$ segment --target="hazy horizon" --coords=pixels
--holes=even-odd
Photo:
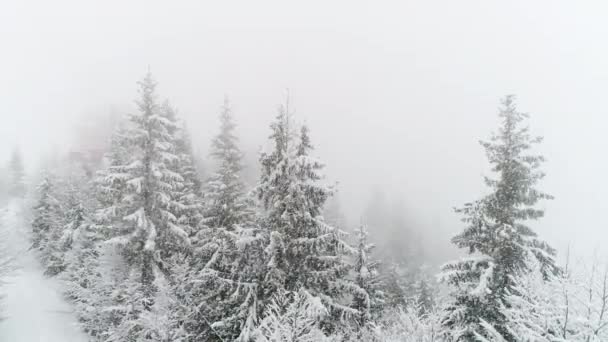
[[[531,133],[545,137],[538,151],[546,156],[546,177],[540,187],[555,196],[555,200],[542,203],[547,216],[531,225],[563,255],[568,245],[583,255],[596,248],[604,256],[608,250],[601,242],[608,240],[608,234],[598,218],[608,207],[601,199],[608,194],[608,185],[604,180],[608,164],[602,161],[603,146],[608,146],[605,93],[608,83],[608,50],[601,43],[608,32],[605,22],[608,6],[601,3],[533,2],[376,2],[367,6],[347,1],[294,4],[283,2],[245,2],[216,3],[209,7],[198,1],[159,2],[150,1],[87,3],[63,0],[51,2],[24,1],[2,4],[0,12],[0,40],[5,43],[0,59],[1,89],[0,161],[6,160],[15,146],[21,147],[29,166],[54,149],[65,149],[74,140],[73,130],[90,115],[104,115],[113,111],[121,113],[133,110],[137,82],[150,67],[159,85],[159,95],[168,98],[187,122],[196,148],[206,157],[209,141],[218,129],[217,113],[226,93],[233,104],[242,146],[250,162],[269,136],[269,125],[288,87],[297,120],[308,123],[318,156],[327,164],[327,180],[338,181],[341,206],[353,224],[362,216],[374,188],[383,188],[388,197],[403,201],[403,209],[414,227],[437,238],[430,245],[442,250],[463,226],[452,209],[480,197],[485,191],[482,177],[490,172],[479,140],[486,140],[497,127],[499,99],[508,94],[517,94],[519,110],[530,113]]]

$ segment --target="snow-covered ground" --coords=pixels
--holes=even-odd
[[[0,228],[5,234],[7,244],[0,247],[16,256],[14,263],[16,268],[14,272],[5,278],[1,290],[5,297],[0,305],[5,320],[0,321],[0,342],[88,342],[87,336],[79,330],[73,311],[69,304],[62,298],[59,283],[53,279],[44,276],[41,267],[32,253],[28,251],[27,232],[29,228],[24,222],[20,202],[13,201],[0,211]]]

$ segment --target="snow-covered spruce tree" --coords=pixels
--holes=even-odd
[[[263,243],[262,235],[253,226],[253,211],[244,190],[240,175],[242,169],[241,160],[242,155],[237,145],[237,138],[234,134],[235,127],[228,101],[225,100],[220,113],[220,133],[213,139],[211,155],[217,162],[217,170],[205,186],[205,220],[199,231],[193,238],[193,256],[190,261],[191,269],[178,286],[179,297],[187,303],[182,306],[190,307],[190,313],[184,313],[184,328],[192,335],[205,340],[234,340],[240,335],[255,298],[255,280],[261,272],[259,268]]]
[[[110,302],[110,290],[116,287],[107,284],[100,271],[100,258],[103,246],[100,241],[103,241],[102,228],[87,218],[79,228],[72,241],[72,249],[66,254],[66,263],[67,267],[62,277],[66,282],[65,296],[70,299],[74,306],[82,329],[93,337],[98,337],[107,330],[108,321],[104,319],[104,310],[109,306],[115,304]]]
[[[506,296],[512,289],[514,280],[520,273],[526,271],[525,257],[528,251],[541,255],[544,263],[543,268],[549,271],[556,269],[550,250],[538,247],[546,245],[537,241],[535,232],[525,223],[543,216],[544,211],[534,207],[538,201],[552,197],[534,188],[536,183],[544,177],[544,173],[538,170],[545,158],[530,152],[531,148],[542,140],[531,136],[527,127],[521,125],[528,115],[517,111],[514,96],[507,96],[503,101],[499,116],[502,121],[498,134],[493,135],[490,141],[481,143],[492,166],[492,171],[498,174],[496,179],[486,178],[485,183],[491,190],[490,194],[456,211],[464,216],[463,221],[467,226],[462,233],[453,238],[453,243],[473,255],[469,258],[443,265],[442,279],[453,287],[452,301],[448,307],[443,322],[447,334],[452,341],[475,341],[475,333],[480,331],[481,319],[490,324],[509,341],[513,341],[506,328],[506,319],[500,309],[505,303]]]
[[[236,127],[228,98],[226,97],[220,112],[220,133],[212,140],[211,155],[217,164],[217,171],[210,177],[205,186],[205,223],[210,228],[223,227],[229,230],[234,230],[235,225],[242,225],[252,220],[252,210],[245,194],[245,186],[241,178],[243,154],[238,146],[238,139],[234,132]]]
[[[12,154],[10,161],[9,169],[10,173],[10,187],[9,192],[11,196],[20,197],[24,196],[26,188],[25,185],[25,174],[23,162],[21,154],[19,150],[15,149]]]
[[[98,206],[95,185],[89,171],[85,167],[79,166],[74,166],[69,171],[68,178],[66,184],[67,185],[65,201],[66,205],[65,219],[66,223],[62,239],[65,246],[70,250],[80,245],[75,246],[77,240],[80,238],[81,228],[89,224],[93,212]]]
[[[51,232],[55,230],[60,223],[59,218],[60,209],[58,200],[55,197],[55,189],[53,177],[50,173],[46,172],[42,175],[42,180],[37,189],[38,195],[37,203],[33,209],[32,234],[32,248],[36,250],[41,251],[45,249],[50,237]]]
[[[343,239],[344,233],[324,222],[321,213],[326,200],[332,193],[332,189],[321,184],[323,164],[309,155],[312,147],[306,126],[302,126],[299,136],[295,135],[288,103],[280,107],[276,121],[271,124],[273,149],[270,153],[262,153],[260,160],[262,166],[261,179],[256,191],[264,209],[262,227],[269,232],[269,244],[266,248],[266,268],[261,291],[263,298],[270,298],[276,291],[283,290],[294,292],[304,289],[313,296],[319,297],[330,313],[324,320],[324,328],[329,331],[334,330],[343,317],[359,313],[343,303],[348,295],[363,291],[348,279],[349,267],[343,254],[353,251]]]
[[[126,264],[121,256],[116,253],[117,247],[95,241],[96,235],[91,236],[92,245],[88,252],[83,254],[82,264],[86,271],[82,271],[82,285],[71,282],[67,289],[67,294],[74,304],[79,320],[81,328],[91,336],[94,341],[106,341],[112,337],[117,330],[124,331],[126,326],[130,326],[133,332],[139,332],[142,328],[136,317],[126,315],[131,309],[143,306],[142,301],[149,302],[143,295],[140,271]],[[90,228],[93,233],[103,233],[106,227],[93,224]],[[139,293],[130,293],[129,291],[134,288],[138,289]],[[137,280],[136,284],[133,279]]]
[[[116,272],[108,263],[101,260],[105,251],[114,249],[114,246],[103,244],[109,237],[113,227],[111,221],[104,221],[95,215],[95,210],[103,204],[108,206],[110,197],[102,183],[98,183],[101,179],[92,180],[88,178],[86,170],[77,170],[81,172],[71,173],[67,185],[67,193],[63,200],[66,211],[63,234],[57,245],[62,248],[62,257],[65,269],[60,275],[65,284],[65,296],[69,298],[75,309],[81,329],[89,334],[93,341],[105,341],[110,328],[119,324],[124,317],[123,312],[117,311],[118,304],[115,300],[114,291],[120,292],[125,286],[125,278],[121,272]]]
[[[355,261],[354,265],[355,279],[355,283],[364,291],[355,293],[353,299],[353,307],[359,312],[357,320],[358,325],[361,329],[371,321],[378,318],[381,312],[384,301],[383,291],[381,290],[382,284],[378,271],[378,262],[372,259],[371,255],[375,245],[368,242],[368,233],[365,225],[362,223],[356,233],[357,243],[355,247]]]
[[[155,294],[154,281],[158,274],[167,272],[166,261],[171,255],[183,249],[188,243],[188,235],[177,222],[179,204],[175,196],[175,190],[183,188],[183,177],[174,170],[173,166],[178,158],[175,154],[175,140],[171,133],[175,131],[175,121],[163,114],[157,102],[156,83],[149,72],[139,84],[141,97],[137,102],[139,112],[129,115],[129,124],[123,137],[122,144],[126,144],[126,154],[119,153],[123,163],[110,166],[103,177],[102,182],[109,190],[109,204],[99,212],[101,220],[108,222],[111,228],[111,237],[109,242],[117,246],[127,264],[138,271],[141,287],[144,308],[151,308]]]
[[[77,180],[74,170],[70,169],[68,174],[61,177],[57,177],[55,195],[60,211],[57,215],[58,219],[57,222],[48,233],[46,243],[41,249],[42,262],[45,267],[45,274],[49,276],[55,276],[64,271],[68,265],[66,258],[67,254],[71,250],[74,237],[85,220],[85,210],[84,205],[88,200],[82,194],[87,191],[84,186],[85,179]]]
[[[98,171],[93,181],[93,195],[97,210],[91,216],[91,220],[83,225],[80,229],[81,233],[74,239],[75,251],[72,255],[71,264],[68,268],[68,282],[67,295],[74,303],[83,330],[97,340],[103,340],[111,327],[119,324],[124,315],[115,300],[114,291],[123,291],[128,270],[124,270],[124,262],[119,262],[103,260],[107,254],[113,255],[116,247],[105,243],[111,238],[116,236],[118,229],[125,229],[122,218],[128,214],[129,207],[122,205],[122,199],[127,193],[127,177],[121,177],[120,167],[128,162],[130,151],[127,127],[123,121],[112,135],[109,148],[104,157],[105,168]],[[105,308],[100,310],[93,308]]]
[[[92,288],[95,284],[99,284],[98,263],[100,242],[104,240],[103,231],[95,222],[92,215],[98,204],[93,183],[85,174],[85,169],[79,172],[72,173],[68,182],[68,186],[66,202],[66,220],[62,237],[59,242],[64,252],[63,258],[65,263],[66,269],[61,278],[66,281],[66,295],[75,305],[80,316],[92,306],[93,299]],[[88,326],[88,319],[81,319],[86,331],[90,332],[93,327]]]
[[[61,208],[61,214],[57,216],[60,218],[54,228],[48,232],[48,239],[41,253],[44,265],[46,268],[45,272],[47,275],[54,276],[64,271],[69,266],[69,255],[73,247],[73,242],[75,238],[80,233],[80,229],[89,218],[89,212],[95,207],[91,200],[93,193],[89,186],[89,180],[84,169],[77,165],[68,165],[62,173],[61,177],[57,177],[57,189],[55,197]]]

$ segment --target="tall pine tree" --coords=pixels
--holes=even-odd
[[[525,262],[527,253],[542,250],[538,247],[547,245],[538,241],[534,232],[525,222],[542,218],[544,211],[535,207],[539,200],[551,199],[552,197],[536,189],[536,183],[545,176],[539,169],[544,159],[541,155],[534,154],[531,150],[534,145],[540,143],[542,138],[530,136],[528,127],[523,124],[528,115],[517,110],[514,96],[508,96],[503,100],[499,116],[502,121],[498,133],[493,135],[489,142],[481,142],[493,170],[497,174],[496,178],[485,177],[485,183],[491,190],[490,194],[472,203],[468,203],[456,211],[464,216],[463,221],[467,226],[462,233],[453,238],[453,243],[473,255],[470,258],[447,264],[443,268],[443,279],[454,288],[453,299],[447,309],[443,323],[454,341],[475,341],[474,333],[480,331],[480,320],[487,322],[503,335],[509,336],[506,326],[505,318],[500,309],[505,303],[506,296],[513,289],[513,278],[526,271]],[[543,249],[547,269],[555,269],[551,254],[551,250]]]
[[[226,98],[220,112],[220,133],[213,139],[211,155],[217,162],[217,170],[204,186],[204,223],[193,239],[193,256],[190,261],[191,269],[186,271],[177,290],[184,302],[193,308],[185,310],[185,328],[191,334],[205,340],[235,340],[241,333],[255,296],[255,280],[259,273],[256,261],[261,258],[260,252],[262,244],[259,232],[253,228],[253,211],[245,193],[245,186],[241,180],[242,156],[234,130],[236,126],[233,120],[232,111]]]
[[[129,116],[129,125],[119,146],[123,147],[127,146],[127,153],[116,153],[125,160],[113,161],[101,182],[110,190],[112,203],[99,213],[112,223],[111,242],[118,245],[126,262],[134,268],[139,269],[140,281],[145,300],[144,307],[150,307],[155,290],[153,284],[158,272],[167,273],[167,259],[188,244],[188,235],[177,221],[180,204],[175,196],[176,189],[182,189],[184,180],[174,167],[177,160],[174,133],[176,129],[175,119],[160,109],[155,91],[156,83],[149,72],[139,84],[141,98],[136,101],[139,111]]]
[[[276,120],[271,125],[272,134],[270,138],[274,144],[272,152],[261,154],[262,173],[257,193],[264,210],[262,224],[269,234],[269,244],[266,249],[266,270],[261,293],[264,298],[269,298],[280,290],[295,292],[303,289],[312,295],[319,297],[330,313],[330,319],[324,319],[324,327],[329,330],[335,329],[340,319],[346,315],[353,315],[358,312],[344,304],[346,298],[359,288],[351,281],[347,280],[349,268],[344,256],[347,251],[352,251],[343,239],[344,235],[341,231],[327,224],[322,217],[323,207],[328,197],[332,195],[332,188],[321,184],[323,164],[309,155],[312,149],[307,127],[303,125],[297,135],[295,131],[288,102],[280,107]]]
[[[378,271],[378,262],[373,260],[371,255],[376,245],[368,242],[368,232],[365,225],[362,223],[356,233],[357,243],[355,247],[355,261],[354,265],[355,279],[355,283],[364,291],[356,292],[353,297],[353,307],[359,311],[357,322],[360,328],[364,327],[369,324],[372,320],[378,318],[384,302],[384,296],[381,289],[382,283]]]
[[[41,251],[46,248],[51,232],[60,224],[59,219],[60,207],[59,202],[56,197],[55,189],[54,178],[50,173],[46,172],[42,175],[42,180],[38,187],[38,203],[33,207],[32,236],[32,248],[36,250]]]
[[[227,96],[220,111],[220,132],[212,141],[211,155],[217,163],[217,172],[207,181],[205,192],[206,212],[206,225],[213,228],[223,227],[232,231],[236,225],[252,221],[252,211],[245,195],[245,188],[241,176],[243,167],[242,162],[243,155],[238,146],[238,139],[234,132],[236,126],[234,122],[232,110]]]

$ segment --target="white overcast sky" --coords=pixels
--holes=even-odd
[[[233,100],[244,146],[262,146],[284,89],[289,88],[298,119],[311,125],[313,142],[328,165],[328,177],[340,182],[342,203],[353,217],[365,206],[371,186],[380,185],[405,198],[408,214],[442,243],[462,228],[451,208],[476,198],[483,192],[482,177],[488,170],[478,139],[487,138],[497,124],[496,110],[500,96],[517,93],[521,110],[531,113],[531,129],[546,138],[541,149],[548,159],[543,187],[557,198],[546,206],[546,218],[534,225],[542,236],[563,250],[568,243],[585,252],[595,248],[608,252],[608,224],[602,219],[608,208],[606,148],[608,144],[608,5],[602,1],[204,1],[65,1],[19,1],[0,1],[0,160],[6,159],[13,146],[19,145],[31,165],[41,154],[66,145],[75,122],[88,113],[106,111],[113,106],[130,106],[136,94],[135,83],[150,65],[159,84],[159,91],[174,103],[188,122],[196,143],[204,147],[216,129],[216,113],[225,93]]]

